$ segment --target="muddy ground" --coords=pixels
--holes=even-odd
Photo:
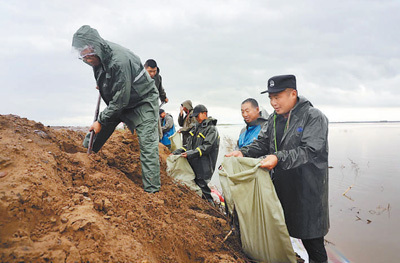
[[[115,132],[99,153],[88,155],[81,145],[85,132],[68,129],[54,129],[24,118],[13,115],[0,115],[0,262],[170,262],[249,262],[241,251],[238,238],[232,234],[224,243],[223,240],[231,228],[225,218],[206,202],[186,188],[173,182],[166,174],[165,160],[169,153],[167,148],[160,144],[161,179],[162,183],[161,191],[155,194],[148,194],[142,189],[141,169],[139,159],[139,148],[137,138],[129,132],[121,130]]]

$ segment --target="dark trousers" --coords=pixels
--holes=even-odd
[[[310,263],[315,262],[320,262],[322,263],[327,262],[328,259],[324,244],[324,237],[318,237],[320,238],[308,239],[302,239],[302,242],[307,252],[309,257]]]
[[[208,186],[208,182],[210,182],[210,180],[203,179],[201,178],[197,178],[197,175],[195,179],[194,178],[195,183],[199,186],[202,192],[203,196],[203,198],[209,201],[212,201],[213,199],[211,195],[211,190]]]

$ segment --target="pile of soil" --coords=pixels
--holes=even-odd
[[[114,262],[249,262],[241,250],[238,238],[232,234],[224,243],[223,240],[231,228],[226,220],[217,210],[188,189],[174,182],[166,173],[166,164],[165,160],[169,153],[168,149],[160,144],[161,179],[162,185],[161,191],[155,194],[146,193],[142,187],[141,168],[139,158],[139,147],[137,138],[128,131],[117,130],[112,136],[99,153],[88,155],[81,145],[85,132],[68,129],[54,129],[14,115],[0,115],[0,262],[97,262],[101,261]]]

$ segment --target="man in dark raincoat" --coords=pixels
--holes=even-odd
[[[211,195],[211,190],[208,185],[210,181],[215,168],[218,155],[220,139],[216,126],[217,120],[210,117],[208,117],[208,111],[206,107],[200,104],[194,108],[192,115],[196,118],[197,122],[193,128],[189,132],[190,135],[185,145],[181,148],[174,151],[173,154],[177,155],[180,154],[187,159],[195,174],[195,183],[201,188],[204,198],[213,204],[213,199]]]
[[[157,129],[158,121],[158,92],[153,80],[145,70],[138,56],[129,50],[117,44],[107,41],[100,37],[97,30],[85,25],[80,28],[74,35],[72,45],[79,53],[82,60],[86,63],[93,67],[95,79],[102,98],[108,106],[100,113],[98,120],[91,126],[90,131],[94,130],[96,134],[93,145],[93,151],[97,153],[114,131],[116,127],[120,122],[124,122],[132,132],[136,131],[138,135],[140,147],[140,157],[142,169],[142,178],[145,191],[151,193],[158,192],[160,188],[160,171],[158,147],[158,141],[159,141]]]
[[[158,66],[157,65],[156,61],[152,59],[148,59],[145,63],[144,66],[147,71],[152,79],[154,79],[156,87],[157,87],[159,93],[159,97],[161,102],[166,103],[169,101],[166,94],[165,90],[162,84],[162,78],[160,74],[160,70]]]
[[[324,244],[324,237],[329,229],[328,196],[328,119],[306,99],[297,95],[296,80],[294,75],[273,76],[268,82],[268,90],[261,93],[268,92],[271,104],[275,111],[269,116],[267,125],[265,125],[258,138],[251,144],[231,153],[225,156],[234,156],[257,157],[267,155],[261,162],[261,167],[271,170],[271,174],[275,189],[283,208],[286,223],[290,236],[301,239],[309,255],[310,262],[327,262],[327,256]]]

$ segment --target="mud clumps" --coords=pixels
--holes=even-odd
[[[141,170],[139,158],[139,147],[137,138],[128,131],[117,130],[98,154],[86,155],[86,149],[81,146],[85,133],[68,129],[54,129],[14,115],[0,115],[0,262],[7,262],[159,262],[249,262],[240,250],[239,240],[234,235],[222,242],[230,228],[223,216],[192,192],[186,188],[173,182],[166,174],[165,160],[169,153],[168,149],[160,144],[161,179],[162,185],[161,191],[155,194],[146,193],[142,187]]]

